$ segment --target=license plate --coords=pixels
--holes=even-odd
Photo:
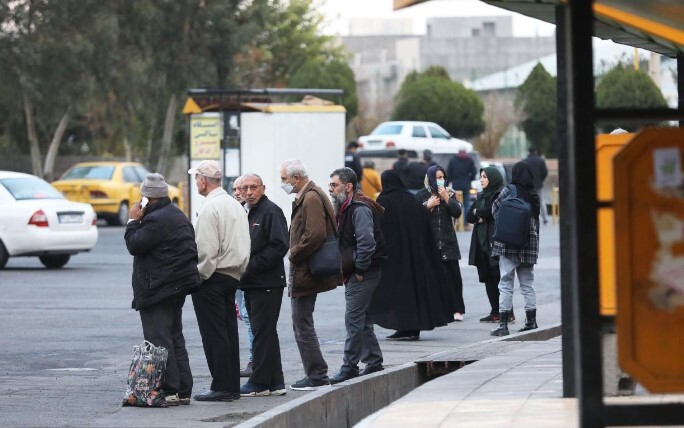
[[[366,142],[370,145],[374,145],[381,144],[382,142],[382,140],[369,140]]]
[[[83,221],[83,215],[79,214],[59,214],[58,216],[59,222],[63,224],[67,224],[82,223]]]

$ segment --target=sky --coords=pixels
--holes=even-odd
[[[525,37],[536,36],[552,36],[556,26],[488,5],[478,0],[433,0],[397,11],[392,10],[392,0],[319,0],[322,4],[320,10],[326,18],[327,24],[324,33],[334,35],[348,35],[348,19],[353,18],[413,18],[414,33],[419,34],[425,33],[425,18],[433,17],[495,16],[500,15],[506,15],[513,16],[513,28],[514,36]]]

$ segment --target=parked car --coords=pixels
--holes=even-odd
[[[136,201],[141,200],[140,185],[149,172],[144,166],[138,163],[126,162],[86,162],[76,164],[66,171],[59,180],[52,183],[69,200],[91,204],[95,210],[99,218],[104,218],[110,225],[125,225],[129,216],[129,207]],[[169,185],[169,197],[175,205],[181,205],[181,193],[179,188]]]
[[[421,155],[424,150],[428,149],[435,153],[457,153],[461,148],[465,148],[467,152],[472,152],[474,146],[466,141],[454,138],[440,126],[432,122],[406,121],[393,121],[379,124],[369,135],[358,138],[359,150],[394,150],[403,149],[416,151]]]
[[[0,170],[0,269],[5,267],[9,257],[28,256],[38,256],[42,264],[49,268],[62,268],[69,260],[71,255],[91,250],[97,242],[98,232],[96,224],[97,216],[91,205],[68,201],[58,190],[42,179],[28,174]]]

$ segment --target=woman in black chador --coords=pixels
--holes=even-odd
[[[453,318],[457,321],[462,321],[465,313],[465,306],[463,296],[463,286],[459,263],[461,256],[454,227],[454,221],[462,215],[462,207],[457,198],[454,190],[446,186],[448,180],[445,170],[441,166],[435,165],[428,168],[425,178],[425,187],[418,192],[416,196],[426,209],[431,222],[433,233],[440,256],[445,275],[450,285],[454,287],[456,311]]]
[[[390,170],[383,172],[381,178],[383,190],[376,201],[385,208],[381,224],[388,251],[388,259],[383,266],[381,282],[375,292],[370,307],[370,313],[374,323],[386,328],[398,330],[387,340],[419,340],[420,331],[433,329],[453,321],[453,315],[456,311],[454,289],[446,280],[441,263],[441,258],[432,234],[430,222],[426,210],[412,194],[408,192],[395,171]]]

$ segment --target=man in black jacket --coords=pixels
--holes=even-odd
[[[379,225],[379,217],[385,210],[374,201],[357,191],[357,178],[352,169],[340,168],[331,173],[330,193],[333,198],[337,213],[339,245],[342,256],[342,267],[345,285],[345,323],[347,334],[344,349],[343,364],[338,374],[329,379],[334,384],[382,370],[383,356],[373,329],[373,324],[368,310],[373,293],[381,279],[381,265],[386,257],[385,241]],[[360,374],[358,367],[359,360],[367,365]]]
[[[363,170],[359,156],[357,153],[359,145],[356,141],[351,141],[346,145],[345,160],[345,167],[351,168],[357,175],[359,183],[361,181],[362,177]]]
[[[264,194],[265,190],[261,177],[255,174],[247,174],[242,177],[241,193],[248,211],[251,245],[250,259],[246,271],[241,278],[239,288],[243,290],[253,336],[253,372],[246,383],[240,389],[241,396],[255,396],[284,395],[286,391],[282,367],[277,326],[283,294],[286,283],[284,268],[284,258],[289,248],[289,236],[286,220],[281,209]]]
[[[547,225],[548,219],[548,215],[545,202],[543,199],[543,192],[544,182],[548,175],[548,169],[544,158],[540,156],[536,147],[532,146],[528,150],[528,157],[524,160],[530,167],[532,171],[534,187],[539,197],[541,207],[540,212],[543,219],[543,223]]]
[[[161,174],[149,174],[141,186],[141,194],[150,202],[136,202],[130,211],[130,219],[125,230],[125,241],[129,253],[134,256],[132,281],[134,297],[131,306],[139,311],[145,340],[167,349],[168,355],[163,387],[167,405],[189,404],[193,383],[182,327],[182,309],[187,293],[199,287],[198,258],[193,227],[184,213],[172,204],[168,196],[168,186]]]

